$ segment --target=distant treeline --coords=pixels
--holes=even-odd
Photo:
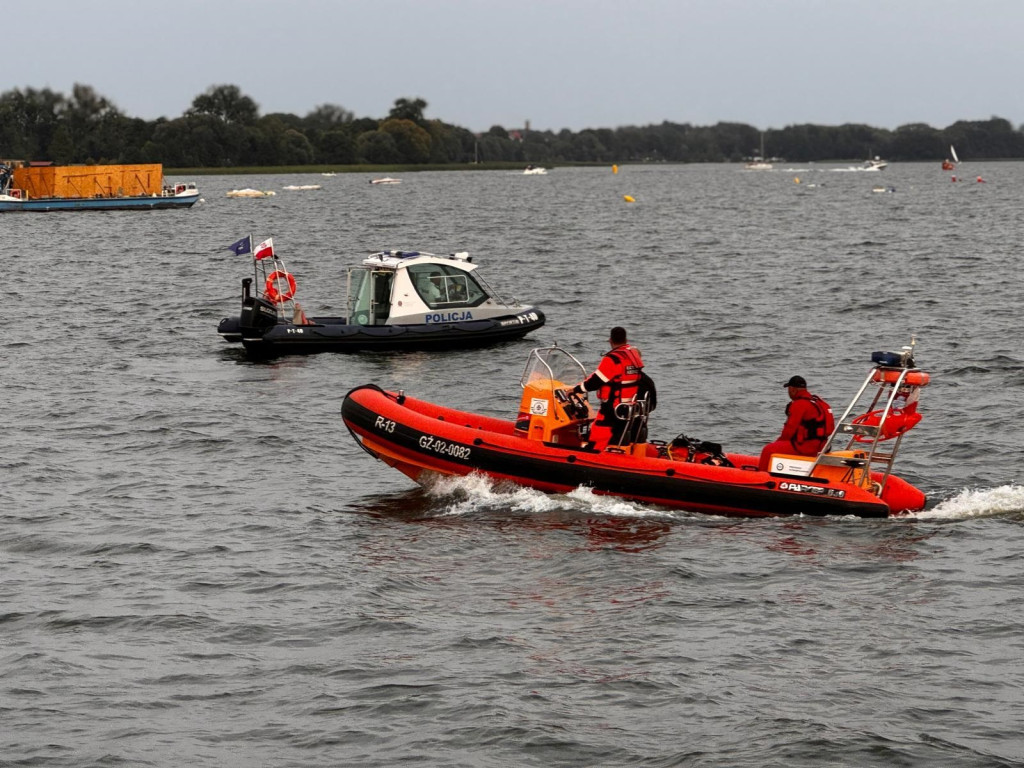
[[[251,166],[355,165],[436,165],[482,163],[740,162],[758,154],[763,137],[765,155],[798,162],[861,159],[877,156],[894,161],[933,161],[948,157],[951,144],[961,159],[1024,159],[1024,132],[998,116],[985,121],[959,121],[941,130],[918,122],[891,130],[856,124],[836,126],[794,125],[762,132],[743,123],[719,123],[710,127],[667,122],[655,125],[553,132],[494,126],[482,134],[424,116],[426,100],[399,98],[385,118],[357,117],[339,105],[323,104],[302,117],[286,113],[260,115],[258,105],[235,85],[214,85],[195,99],[182,117],[149,121],[127,116],[89,86],[76,84],[69,96],[46,89],[11,90],[0,95],[0,158],[76,163],[162,163],[169,167],[216,168]]]

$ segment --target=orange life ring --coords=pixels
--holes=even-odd
[[[279,304],[289,300],[293,297],[296,291],[296,282],[293,276],[285,271],[278,270],[271,273],[267,279],[264,292],[268,300],[273,303]],[[277,282],[282,279],[286,280],[288,284],[287,290],[279,292],[277,286]]]
[[[897,383],[901,374],[905,371],[902,369],[875,369],[871,379],[875,382]],[[930,380],[930,376],[927,372],[915,369],[906,372],[906,376],[903,380],[904,384],[915,386],[924,386],[928,384]]]
[[[902,409],[893,408],[885,422],[879,435],[879,440],[889,440],[908,431],[922,420],[922,416],[916,410],[916,403],[913,407]],[[858,416],[852,422],[857,425],[876,426],[880,424],[884,409],[878,409]],[[854,439],[858,442],[873,442],[875,437],[866,435],[857,435]]]

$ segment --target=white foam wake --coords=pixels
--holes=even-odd
[[[498,483],[483,475],[474,473],[464,477],[438,476],[424,486],[428,495],[439,500],[451,500],[444,514],[455,516],[464,515],[483,510],[499,507],[522,513],[541,513],[558,510],[612,517],[629,517],[665,519],[675,517],[671,512],[657,511],[618,498],[595,494],[591,488],[579,487],[566,494],[551,494],[515,485]]]
[[[1024,513],[1024,486],[1012,484],[988,489],[965,489],[954,497],[944,500],[933,508],[924,510],[915,516],[919,519],[941,519],[950,520],[1000,516]]]

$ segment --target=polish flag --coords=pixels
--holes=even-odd
[[[256,245],[253,255],[255,260],[260,260],[267,257],[274,257],[273,242],[272,237]]]

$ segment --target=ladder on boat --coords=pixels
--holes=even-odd
[[[833,431],[815,461],[814,468],[821,466],[834,466],[846,469],[843,480],[869,489],[880,497],[890,475],[904,435],[921,420],[917,407],[920,390],[929,383],[929,374],[914,365],[913,350],[917,339],[913,340],[899,352],[876,352],[872,354],[873,367],[857,393],[836,423]],[[881,476],[878,480],[872,480],[872,473]]]

